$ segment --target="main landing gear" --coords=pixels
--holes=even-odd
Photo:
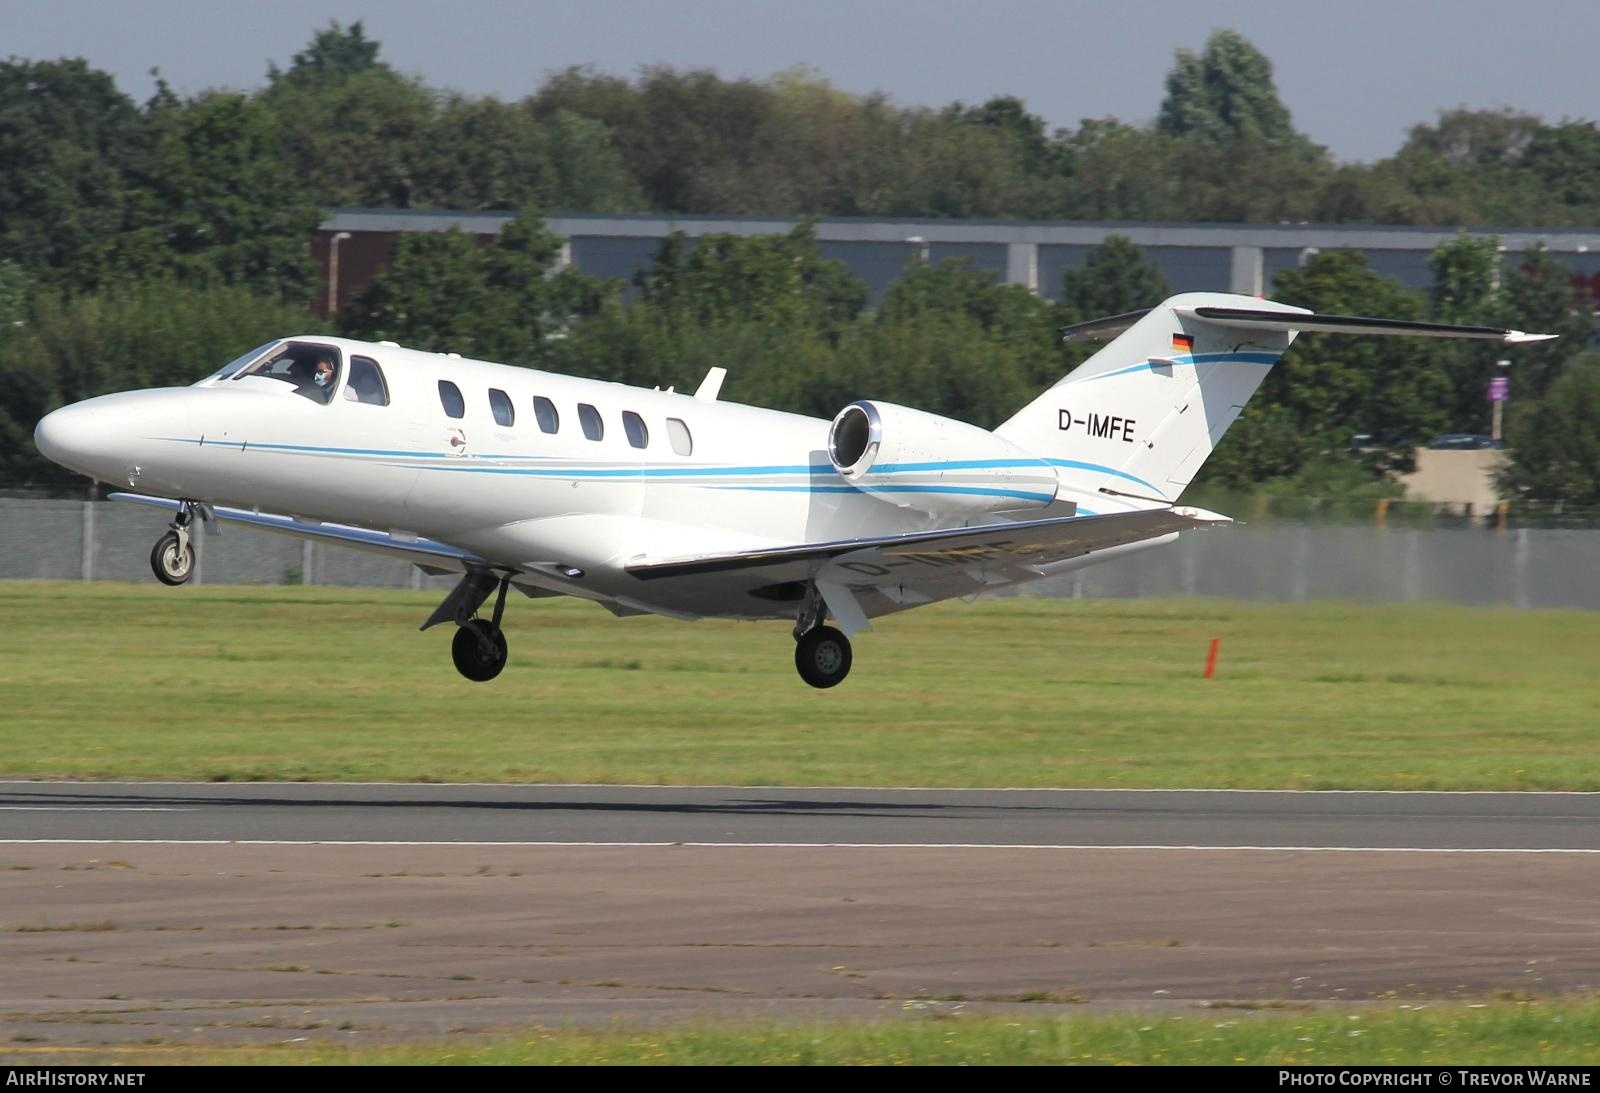
[[[195,558],[194,549],[190,536],[190,528],[197,513],[204,521],[206,512],[198,502],[184,501],[166,533],[161,536],[154,545],[150,557],[152,571],[158,580],[169,586],[177,586],[188,582],[193,575]]]
[[[498,577],[486,571],[473,571],[463,579],[424,625],[424,629],[443,621],[454,621],[458,627],[452,642],[452,659],[459,673],[468,680],[481,683],[494,679],[503,671],[508,659],[508,645],[500,625],[511,580],[509,576]],[[491,619],[476,618],[476,611],[497,587],[498,591]]]
[[[503,632],[498,625],[482,619],[473,619],[458,627],[452,642],[452,655],[455,666],[463,677],[476,682],[485,682],[493,679],[501,673],[508,659],[508,645]]]
[[[834,687],[843,681],[851,669],[853,658],[850,640],[840,630],[824,624],[825,608],[820,595],[813,587],[797,617],[794,632],[796,642],[795,667],[802,680],[814,688],[823,689]]]

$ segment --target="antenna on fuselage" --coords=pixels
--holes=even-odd
[[[695,392],[693,397],[698,401],[711,402],[716,401],[727,372],[724,367],[711,367]]]

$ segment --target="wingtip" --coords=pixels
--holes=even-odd
[[[1508,330],[1504,337],[1504,341],[1509,344],[1519,344],[1539,342],[1554,340],[1561,336],[1557,334],[1531,334],[1514,330]]]
[[[1173,509],[1175,515],[1193,520],[1198,523],[1217,524],[1228,524],[1233,522],[1233,518],[1204,509],[1186,506],[1180,506]]]

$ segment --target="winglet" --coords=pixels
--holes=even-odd
[[[695,392],[693,397],[698,401],[707,402],[713,402],[717,400],[722,384],[728,371],[722,367],[711,367]]]

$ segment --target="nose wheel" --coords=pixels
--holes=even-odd
[[[169,527],[169,531],[162,535],[153,546],[150,558],[152,571],[158,580],[169,586],[182,585],[190,580],[194,573],[195,554],[190,532],[195,515],[199,513],[206,519],[205,509],[197,502],[184,502]]]
[[[840,631],[830,626],[822,625],[810,629],[798,638],[795,653],[795,665],[800,676],[810,686],[820,689],[831,688],[846,679],[852,664],[852,652],[850,640]]]
[[[158,539],[152,550],[150,558],[152,570],[157,579],[166,585],[175,586],[184,584],[192,577],[194,566],[194,550],[186,532],[180,537],[179,531],[173,530],[166,533]]]

